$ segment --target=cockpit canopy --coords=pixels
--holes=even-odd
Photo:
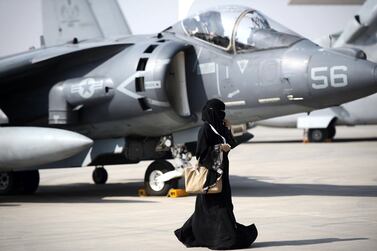
[[[246,7],[238,6],[223,6],[215,9],[209,10],[189,17],[181,21],[182,28],[186,35],[199,39],[228,51],[243,52],[253,50],[260,50],[284,47],[287,47],[302,39],[302,37],[263,15],[257,11]]]

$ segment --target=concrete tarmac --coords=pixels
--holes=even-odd
[[[258,127],[251,130],[256,136],[251,142],[239,146],[230,153],[231,181],[236,218],[240,223],[247,224],[255,223],[259,231],[259,237],[251,248],[258,250],[377,250],[377,126],[361,126],[353,128],[342,127],[338,129],[336,141],[331,143],[309,144],[301,143],[302,131],[294,129],[271,129]],[[162,197],[137,197],[137,191],[142,185],[145,170],[150,161],[133,165],[108,166],[109,178],[107,185],[94,185],[91,180],[92,168],[77,168],[41,171],[41,185],[36,195],[28,196],[0,196],[0,251],[24,250],[47,251],[60,250],[162,250],[188,250],[173,236],[173,231],[184,223],[194,210],[195,197],[172,198]],[[189,250],[208,250],[205,248],[193,248]]]

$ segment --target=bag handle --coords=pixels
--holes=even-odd
[[[219,135],[222,139],[225,145],[227,143],[224,137],[218,133],[216,129],[209,123],[208,123],[215,134]],[[200,156],[197,161],[197,166],[199,166]]]
[[[216,129],[209,123],[208,123],[210,126],[213,132],[221,137],[225,145],[227,143],[224,137],[218,133]]]

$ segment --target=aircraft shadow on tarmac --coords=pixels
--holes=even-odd
[[[252,248],[273,247],[290,246],[296,246],[311,245],[329,243],[335,242],[352,241],[364,240],[368,240],[368,238],[348,238],[344,239],[340,238],[324,238],[320,239],[315,239],[297,240],[279,241],[261,242],[257,242],[251,246],[253,247]]]
[[[323,143],[339,143],[358,142],[373,142],[377,141],[377,137],[371,137],[367,138],[348,138],[334,139],[333,141],[329,142],[320,142]],[[301,140],[260,140],[256,141],[251,140],[242,144],[275,144],[294,143],[303,143],[303,141]]]
[[[309,195],[316,196],[345,196],[368,197],[377,197],[377,186],[340,185],[318,184],[290,184],[272,183],[265,181],[261,181],[254,177],[248,177],[231,175],[230,179],[232,190],[232,195],[242,197],[264,197],[287,196]]]
[[[135,200],[113,199],[110,197],[138,196],[138,189],[143,186],[143,181],[138,182],[116,183],[111,183],[103,185],[96,185],[88,183],[79,183],[64,185],[41,185],[35,195],[22,195],[0,196],[0,207],[5,205],[1,203],[15,203],[19,202],[42,203],[154,203],[153,201],[141,200]]]
[[[63,203],[156,203],[152,201],[140,199],[136,200],[113,199],[110,197],[138,197],[137,190],[144,185],[142,181],[136,181],[125,183],[111,183],[104,185],[96,185],[88,183],[79,183],[64,185],[42,185],[35,195],[28,195],[0,196],[0,206],[6,206],[10,204],[1,204],[4,203]],[[318,184],[285,184],[268,182],[258,180],[258,177],[248,177],[231,175],[230,178],[232,186],[232,194],[236,197],[268,197],[310,195],[313,196],[346,196],[369,197],[377,197],[377,186],[338,185]]]

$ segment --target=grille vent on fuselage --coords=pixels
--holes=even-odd
[[[137,71],[145,71],[146,66],[148,61],[148,58],[140,58],[137,66]]]
[[[140,105],[144,112],[145,111],[151,110],[151,106],[150,108],[148,101],[146,97],[143,97],[138,99]]]
[[[136,77],[135,80],[135,88],[136,92],[144,92],[145,90],[145,88],[144,77]]]
[[[154,50],[158,45],[154,44],[151,45],[150,44],[144,52],[145,53],[147,53],[148,54],[153,52]]]

